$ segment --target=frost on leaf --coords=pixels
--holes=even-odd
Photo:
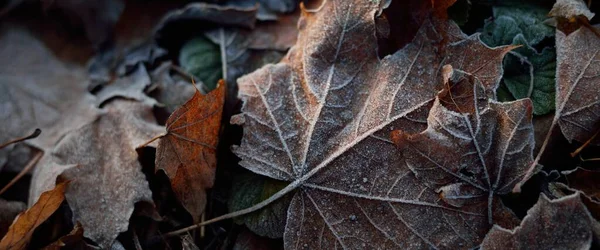
[[[528,211],[527,215],[522,221],[520,226],[512,230],[506,229],[495,225],[488,234],[482,244],[481,249],[590,249],[594,240],[600,229],[600,225],[590,214],[582,202],[579,192],[556,200],[549,200],[546,196],[542,194],[535,206]]]
[[[557,56],[556,116],[559,125],[564,135],[570,142],[573,140],[584,142],[590,138],[600,127],[600,38],[592,31],[586,27],[583,27],[568,35],[558,30],[556,34]],[[600,26],[594,26],[598,29]]]
[[[374,17],[378,9],[376,1],[327,1],[317,11],[304,10],[298,26],[300,30],[297,43],[281,63],[264,67],[238,80],[240,98],[244,101],[243,114],[232,119],[237,124],[244,123],[244,135],[241,145],[232,149],[242,160],[240,164],[251,171],[277,179],[293,182],[283,190],[297,189],[290,205],[283,243],[287,249],[380,248],[465,248],[477,245],[490,227],[486,207],[476,211],[464,211],[440,200],[437,193],[419,180],[412,171],[403,164],[402,157],[390,139],[390,131],[400,129],[415,133],[425,129],[427,113],[438,91],[444,88],[441,68],[447,64],[470,73],[480,81],[489,95],[493,95],[501,74],[502,57],[511,47],[490,48],[481,43],[476,35],[467,38],[453,23],[433,18],[426,20],[413,41],[401,50],[382,59],[377,58]]]
[[[471,98],[470,102],[457,102],[451,93],[442,95],[437,99],[429,113],[427,129],[420,134],[410,135],[397,130],[393,134],[393,140],[402,150],[406,165],[424,185],[439,193],[441,199],[452,206],[465,210],[479,211],[487,207],[487,218],[490,224],[495,221],[494,211],[499,207],[499,201],[495,199],[496,195],[509,193],[517,181],[521,179],[533,160],[534,137],[531,119],[532,113],[532,105],[530,100],[526,99],[505,103],[500,103],[480,97],[483,92],[476,82],[472,91],[463,92],[462,96]],[[474,107],[469,109],[470,104]]]

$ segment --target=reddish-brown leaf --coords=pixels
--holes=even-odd
[[[216,151],[226,88],[224,81],[220,81],[219,87],[206,95],[202,95],[197,89],[193,97],[171,115],[167,121],[166,126],[167,133],[160,141],[157,148],[156,168],[164,170],[170,179],[173,190],[180,201],[192,216],[194,221],[198,222],[206,204],[206,189],[213,186],[216,164]]]
[[[68,184],[67,182],[63,182],[56,185],[54,189],[44,192],[33,206],[26,211],[20,214],[10,227],[8,232],[0,242],[0,249],[25,249],[28,244],[35,229],[53,214],[59,207],[65,198],[64,194]]]

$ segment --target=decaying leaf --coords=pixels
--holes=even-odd
[[[600,38],[587,27],[582,27],[568,36],[559,30],[556,31],[557,57],[556,113],[555,117],[563,133],[569,142],[575,140],[584,142],[590,138],[600,127],[600,45]],[[595,28],[600,28],[598,24]]]
[[[53,214],[59,207],[65,198],[65,190],[68,186],[68,182],[61,182],[52,189],[43,193],[35,204],[26,211],[20,214],[10,227],[7,233],[0,242],[0,249],[25,249],[28,244],[35,229]]]
[[[222,80],[218,88],[204,96],[197,90],[193,97],[171,115],[166,124],[166,134],[159,142],[156,155],[156,168],[164,170],[170,179],[173,190],[180,201],[197,223],[206,206],[206,189],[213,186],[216,164],[216,149],[218,141],[226,87]]]
[[[298,26],[300,30],[298,41],[281,63],[264,67],[238,80],[239,95],[244,102],[243,114],[232,118],[233,123],[244,124],[244,135],[240,146],[232,149],[242,160],[239,164],[254,172],[291,183],[263,204],[297,189],[290,206],[284,237],[284,246],[288,249],[310,248],[314,249],[355,248],[466,248],[476,246],[490,227],[487,205],[471,210],[463,210],[440,200],[437,193],[422,183],[406,164],[389,137],[390,131],[399,129],[417,132],[425,127],[426,113],[438,91],[445,88],[441,68],[445,63],[470,73],[482,83],[486,93],[494,93],[500,79],[502,58],[512,47],[489,48],[480,42],[477,36],[466,37],[454,23],[436,18],[427,19],[414,40],[403,49],[382,59],[377,57],[374,16],[379,10],[379,1],[327,1],[316,10],[304,10]]]
[[[127,76],[118,79],[103,88],[96,96],[97,98],[96,105],[100,107],[112,98],[124,98],[139,101],[148,101],[152,103],[153,101],[144,94],[144,90],[152,83],[144,65],[139,65],[136,70],[132,72]]]
[[[44,156],[34,174],[30,191],[31,199],[35,200],[40,192],[48,189],[48,180],[56,180],[56,175],[62,173],[63,177],[72,181],[66,192],[66,198],[73,212],[74,221],[78,221],[82,224],[85,237],[93,240],[102,247],[110,247],[119,233],[127,230],[129,218],[133,211],[135,203],[141,201],[152,203],[151,192],[138,160],[137,147],[152,138],[160,134],[163,128],[155,124],[151,105],[145,102],[116,99],[104,105],[104,113],[96,120],[80,128],[69,133],[62,138],[50,155]]]
[[[594,171],[581,168],[577,168],[569,171],[563,171],[562,173],[566,178],[570,187],[580,191],[591,198],[595,199],[596,201],[600,202],[600,183],[597,181],[600,180],[600,171]]]
[[[582,202],[579,192],[556,200],[549,200],[546,196],[542,194],[535,206],[528,211],[527,215],[522,221],[520,226],[512,230],[503,228],[497,225],[493,227],[484,240],[480,249],[590,249],[594,240],[600,231],[600,224],[594,220]]]

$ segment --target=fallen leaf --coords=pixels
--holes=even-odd
[[[167,121],[166,126],[167,131],[158,144],[156,155],[156,168],[164,171],[171,181],[171,185],[176,196],[182,204],[192,216],[195,222],[199,221],[206,204],[206,189],[212,187],[214,181],[216,165],[216,148],[217,148],[226,87],[222,80],[216,90],[202,96],[197,89],[195,95],[172,114]]]
[[[589,20],[590,20],[594,17],[594,13],[589,10],[587,4],[582,0],[557,0],[553,7],[548,15],[552,17],[561,17],[567,19],[571,19],[575,18],[579,16],[583,16]]]
[[[600,231],[600,224],[594,220],[581,201],[579,192],[556,200],[549,200],[543,193],[534,207],[530,209],[519,227],[511,230],[495,225],[488,234],[481,245],[481,249],[590,249],[596,237]]]
[[[590,138],[600,127],[600,93],[600,46],[600,38],[585,26],[567,36],[559,30],[556,31],[557,59],[556,112],[555,117],[563,133],[569,142],[575,140],[584,142]],[[599,29],[600,25],[595,27]]]
[[[53,147],[60,137],[69,131],[76,129],[88,122],[97,118],[98,111],[93,105],[95,98],[86,91],[86,70],[78,65],[73,65],[58,59],[48,47],[30,33],[20,28],[7,28],[0,30],[0,64],[6,65],[0,69],[0,119],[6,121],[0,128],[0,141],[4,142],[30,133],[36,128],[41,128],[42,134],[38,137],[28,141],[26,143],[47,151]]]
[[[150,73],[152,84],[147,90],[147,94],[157,100],[161,105],[165,107],[167,113],[171,114],[188,100],[195,94],[196,90],[194,86],[188,82],[171,76],[172,62],[164,62]]]
[[[490,227],[486,209],[476,212],[457,209],[440,200],[437,193],[421,183],[406,165],[389,138],[390,131],[402,128],[416,133],[425,127],[426,114],[438,91],[444,88],[441,67],[446,64],[473,74],[482,84],[487,91],[493,93],[499,82],[502,58],[512,47],[489,48],[481,43],[476,35],[467,38],[455,24],[434,18],[425,21],[414,41],[401,50],[382,59],[377,56],[374,16],[380,11],[378,1],[327,1],[317,10],[303,10],[298,26],[300,30],[297,42],[280,64],[266,66],[238,80],[239,96],[244,102],[242,114],[231,118],[235,124],[244,124],[244,135],[240,146],[232,149],[242,159],[240,165],[256,173],[291,183],[261,205],[296,190],[289,209],[283,244],[287,249],[351,247],[392,248],[420,247],[447,248],[465,248],[477,246]]]
[[[112,83],[103,87],[103,89],[97,95],[96,105],[100,107],[108,101],[114,98],[122,98],[140,101],[147,101],[153,104],[153,100],[149,98],[143,91],[152,83],[150,77],[144,65],[139,64],[135,71],[124,77],[119,78]]]
[[[0,215],[0,237],[4,237],[9,228],[13,221],[20,212],[26,210],[27,206],[23,202],[15,201],[7,201],[3,199],[0,199],[0,211],[3,211]]]
[[[248,32],[238,29],[225,29],[221,28],[205,32],[205,36],[220,47],[222,61],[223,65],[218,70],[222,71],[223,78],[228,83],[227,96],[237,96],[238,91],[236,81],[240,77],[269,63],[273,63],[278,61],[285,55],[281,52],[276,50],[260,50],[248,49],[248,46],[251,41],[248,37]],[[230,117],[238,100],[235,98],[227,98],[224,108],[224,117]]]
[[[63,182],[58,184],[51,190],[44,192],[40,197],[37,202],[26,211],[20,214],[10,227],[7,233],[0,242],[0,249],[25,249],[27,246],[35,229],[53,214],[61,205],[65,198],[65,190],[68,186],[68,182]]]
[[[41,191],[49,189],[47,180],[55,180],[58,173],[65,178],[72,181],[65,195],[73,214],[73,221],[78,221],[82,224],[85,237],[93,240],[101,247],[110,247],[118,234],[127,230],[130,216],[133,212],[135,203],[142,201],[152,203],[151,192],[138,160],[137,147],[160,133],[164,129],[156,124],[152,111],[152,106],[146,102],[139,102],[119,99],[115,99],[104,105],[104,113],[97,119],[76,130],[69,133],[63,137],[50,154],[42,159],[32,178],[31,196],[33,201]]]
[[[467,111],[468,106],[459,102],[455,111],[442,105],[443,98],[438,98],[429,113],[427,129],[420,134],[408,135],[401,131],[395,131],[392,137],[394,141],[401,148],[407,165],[419,180],[431,189],[436,191],[446,203],[461,209],[467,209],[474,204],[487,204],[487,217],[490,224],[494,221],[493,214],[498,202],[495,198],[499,195],[510,193],[516,181],[520,180],[533,160],[534,139],[531,118],[532,109],[530,100],[526,99],[506,103],[478,101],[485,91],[475,83],[475,91],[465,95],[469,104],[475,106]],[[447,105],[457,105],[455,100]]]
[[[596,180],[600,180],[600,171],[594,171],[581,168],[577,168],[569,171],[563,171],[562,173],[566,178],[568,182],[569,187],[578,190],[582,192],[586,195],[594,199],[598,202],[600,202],[600,183]]]

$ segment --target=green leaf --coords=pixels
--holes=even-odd
[[[506,56],[504,62],[504,73],[503,77],[505,85],[513,96],[518,99],[529,97],[532,101],[534,106],[534,114],[541,115],[549,113],[553,111],[555,107],[555,82],[556,60],[556,53],[554,48],[547,47],[543,49],[541,53],[537,53],[534,48],[527,44],[523,36],[519,33],[512,44],[519,44],[523,46],[513,51]]]
[[[250,207],[268,198],[289,184],[289,183],[249,173],[245,173],[235,177],[231,195],[228,203],[230,211],[236,211]],[[287,210],[289,206],[292,196],[288,195],[274,202],[262,209],[251,214],[235,218],[234,221],[239,224],[245,224],[250,230],[258,235],[273,238],[281,238],[285,229],[287,214]]]
[[[544,24],[548,10],[530,5],[517,5],[509,7],[493,7],[494,17],[486,22],[480,37],[483,42],[492,47],[504,45],[520,45],[522,46],[510,52],[504,59],[504,68],[503,83],[498,90],[498,99],[505,101],[513,99],[531,98],[534,105],[534,114],[541,115],[554,111],[555,93],[556,54],[554,47],[546,47],[539,52],[534,47],[538,45],[546,38],[554,37],[554,29]],[[506,93],[506,89],[510,94]]]
[[[182,68],[196,77],[210,90],[215,89],[218,80],[222,78],[222,68],[221,55],[219,46],[215,44],[203,36],[199,36],[189,40],[185,43],[180,51],[179,59],[179,63]]]

